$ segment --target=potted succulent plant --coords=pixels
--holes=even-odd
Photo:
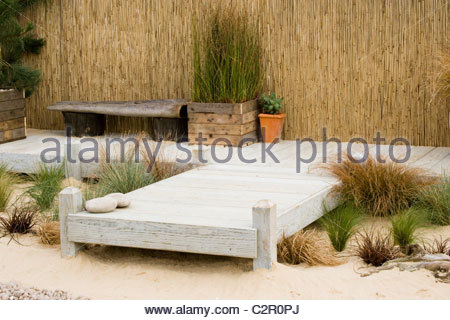
[[[260,103],[262,106],[262,113],[258,116],[260,120],[261,132],[264,143],[276,143],[280,140],[283,127],[284,121],[286,114],[280,112],[282,104],[284,98],[280,97],[276,97],[275,93],[272,93],[268,96],[262,94],[260,98]]]

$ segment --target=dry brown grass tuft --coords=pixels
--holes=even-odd
[[[309,265],[337,265],[338,261],[332,252],[329,245],[316,230],[312,229],[313,230],[301,230],[292,236],[288,237],[284,237],[277,247],[278,262],[296,265],[301,263],[305,263]]]
[[[404,165],[389,161],[385,163],[381,163],[370,157],[365,162],[359,163],[347,158],[340,163],[333,163],[325,166],[341,183],[335,186],[333,190],[341,196],[344,202],[353,202],[357,207],[366,211],[373,216],[389,216],[398,212],[409,208],[423,188],[437,182],[437,179],[429,176],[421,169],[408,167]]]
[[[157,182],[171,177],[184,172],[192,168],[192,164],[187,164],[183,165],[176,162],[175,159],[169,159],[166,152],[165,146],[161,145],[157,153],[154,145],[151,149],[151,156],[145,148],[141,148],[141,156],[147,168],[151,168],[150,172],[155,182]]]
[[[60,242],[60,223],[57,221],[51,221],[49,222],[43,222],[39,227],[39,232],[38,232],[40,239],[42,243],[48,245],[52,245],[59,244]]]
[[[425,242],[422,243],[422,248],[427,252],[431,254],[446,254],[450,256],[450,238],[447,238],[443,239],[442,236],[438,239],[436,238],[431,241]]]
[[[378,229],[372,228],[372,229],[363,231],[358,233],[355,238],[356,248],[356,254],[366,263],[377,267],[382,265],[386,262],[393,259],[399,257],[400,253],[399,248],[395,247],[390,233],[386,233]]]
[[[153,164],[151,172],[152,175],[155,180],[155,182],[163,180],[179,174],[191,169],[191,166],[188,165],[184,167],[182,167],[175,162],[169,162],[155,161]]]

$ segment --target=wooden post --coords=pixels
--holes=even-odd
[[[76,256],[79,250],[80,250],[81,244],[69,241],[68,236],[68,215],[82,211],[82,194],[80,190],[76,188],[71,187],[67,187],[59,193],[59,207],[60,229],[61,251],[61,257],[72,256]]]
[[[277,260],[277,236],[276,213],[276,204],[275,204],[268,200],[260,200],[253,207],[252,213],[253,215],[253,228],[257,229],[257,258],[253,260],[253,266],[254,270],[261,268],[271,270],[273,265]]]
[[[81,162],[79,158],[80,151],[81,145],[80,141],[71,139],[70,144],[70,151],[69,149],[69,145],[67,144],[64,145],[65,172],[66,178],[72,177],[80,181],[82,180],[81,167]],[[70,158],[71,161],[69,161],[69,156]]]

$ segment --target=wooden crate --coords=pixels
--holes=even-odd
[[[202,144],[209,145],[215,143],[218,145],[226,145],[230,143],[234,146],[243,146],[251,144],[257,141],[258,119],[259,110],[256,99],[242,103],[233,104],[231,103],[201,103],[193,102],[188,104],[188,135],[190,144],[197,144],[196,140],[202,133],[202,138],[207,138]]]
[[[24,93],[14,90],[0,90],[0,143],[3,143],[25,138],[26,137],[25,126],[25,102]]]

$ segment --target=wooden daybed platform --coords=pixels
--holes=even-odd
[[[233,156],[227,164],[219,164],[211,161],[206,166],[200,167],[129,193],[132,206],[106,214],[90,214],[83,211],[81,191],[70,188],[63,190],[60,196],[61,246],[63,256],[75,256],[84,243],[88,243],[198,253],[239,257],[253,259],[255,268],[270,268],[276,261],[276,245],[283,235],[289,236],[318,219],[323,213],[323,202],[332,209],[336,202],[329,193],[336,180],[315,169],[322,159],[322,143],[318,142],[317,160],[309,165],[303,165],[301,173],[295,171],[296,141],[283,141],[273,147],[272,151],[279,158],[279,163],[261,160],[261,144],[254,144],[245,148],[233,148]],[[412,147],[410,161],[406,164],[430,170],[434,175],[447,175],[450,171],[450,148]],[[402,158],[406,149],[401,146],[394,146],[393,151],[397,157]],[[301,157],[307,160],[312,150],[306,144],[301,150]],[[255,163],[245,164],[237,158],[237,150],[247,159],[256,159]],[[336,143],[329,145],[328,151],[331,158],[336,151]],[[217,157],[224,159],[229,150],[223,147]],[[390,146],[380,146],[382,156],[386,156]],[[354,144],[353,152],[361,151],[362,146]],[[369,151],[373,156],[376,149],[374,145],[369,145]],[[345,150],[347,143],[341,147]]]
[[[292,174],[282,169],[262,169],[255,172],[250,165],[246,171],[242,166],[238,172],[234,165],[208,165],[181,174],[127,194],[131,199],[130,207],[105,214],[92,214],[82,211],[81,191],[69,187],[61,192],[60,199],[61,243],[63,256],[74,256],[83,243],[99,244],[197,253],[240,257],[253,259],[255,268],[270,268],[276,260],[276,245],[283,235],[289,236],[320,217],[322,213],[322,202],[327,202],[329,206],[333,206],[333,200],[328,194],[335,181],[333,178],[316,176],[305,174]]]

